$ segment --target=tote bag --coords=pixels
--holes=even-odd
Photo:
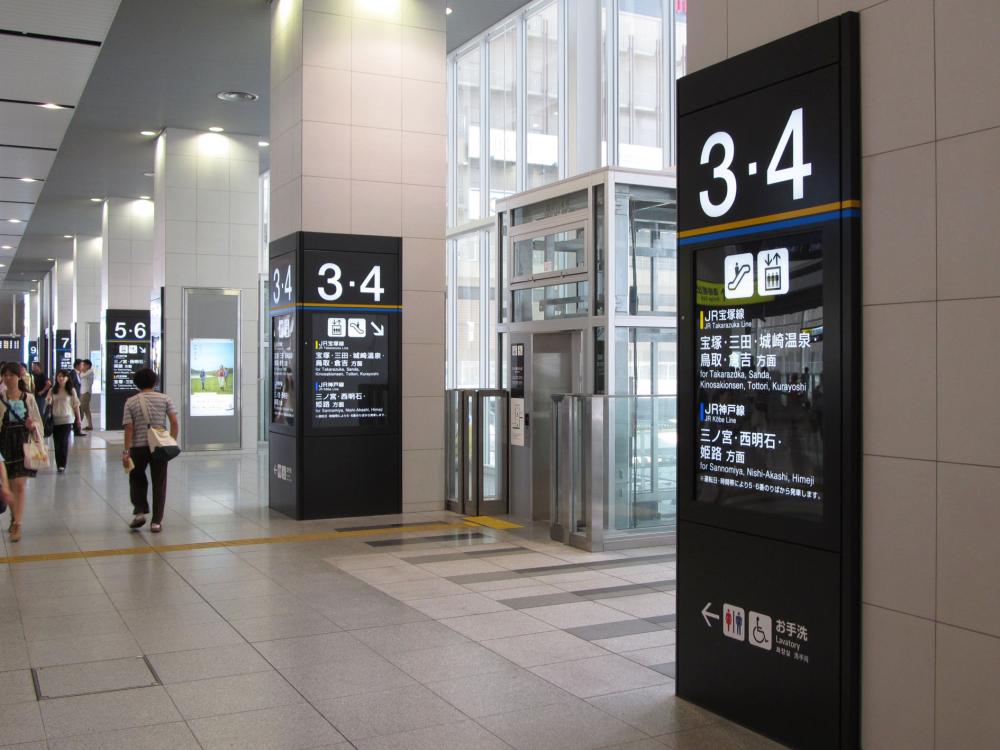
[[[147,425],[147,439],[151,453],[157,458],[168,461],[179,455],[180,449],[175,440],[163,425],[154,426],[144,397],[140,394],[138,398],[140,407]]]
[[[50,466],[50,461],[48,451],[43,441],[36,428],[29,433],[29,438],[24,444],[24,465],[26,469],[36,471]]]

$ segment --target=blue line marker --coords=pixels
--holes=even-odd
[[[789,228],[805,226],[846,217],[860,217],[860,209],[850,208],[820,214],[747,227],[680,239],[678,242],[679,246],[683,246],[702,243]]]

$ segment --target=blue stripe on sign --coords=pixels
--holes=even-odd
[[[704,243],[722,239],[727,239],[783,229],[800,227],[820,223],[845,217],[860,217],[860,209],[850,208],[813,215],[731,230],[685,238],[678,240],[679,246]]]
[[[705,407],[704,403],[700,403],[700,421],[704,422],[705,418]]]

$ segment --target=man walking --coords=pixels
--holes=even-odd
[[[83,366],[83,360],[78,358],[74,362],[73,367],[70,373],[72,385],[78,395],[81,393],[82,383],[81,375]],[[86,436],[82,428],[81,420],[75,420],[73,426],[73,434],[78,437]]]
[[[86,418],[87,426],[83,428],[86,431],[93,431],[93,422],[91,410],[91,397],[95,377],[92,361],[88,359],[83,359],[82,364],[81,371],[79,375],[80,381],[80,406],[81,420]]]

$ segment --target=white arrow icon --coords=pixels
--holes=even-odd
[[[711,602],[708,602],[702,610],[701,613],[702,614],[707,626],[711,627],[713,622],[708,618],[712,618],[719,621],[719,615],[708,611],[711,606]]]
[[[384,326],[381,326],[373,322],[372,324],[371,324],[374,336],[383,336],[385,331]]]

